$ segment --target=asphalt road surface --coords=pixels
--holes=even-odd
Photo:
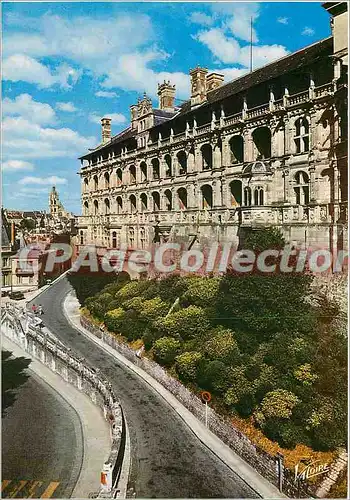
[[[28,370],[30,377],[17,391],[18,396],[13,406],[7,409],[5,417],[2,421],[2,498],[69,498],[78,479],[83,458],[83,449],[82,432],[80,420],[76,412],[55,390],[36,375],[32,371]]]
[[[43,320],[46,326],[60,339],[75,352],[101,371],[111,383],[121,402],[129,427],[131,446],[131,469],[129,487],[132,487],[137,497],[150,498],[257,498],[258,494],[202,444],[162,397],[160,396],[139,377],[129,370],[70,325],[63,313],[63,302],[71,287],[65,277],[40,295],[40,301],[44,310]]]

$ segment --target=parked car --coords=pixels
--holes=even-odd
[[[13,300],[21,300],[25,298],[24,294],[23,293],[19,291],[14,291],[16,292],[10,292],[9,294],[9,298]]]
[[[1,295],[1,297],[5,297],[9,295],[9,290],[2,290]]]

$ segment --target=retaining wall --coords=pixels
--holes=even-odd
[[[294,472],[284,468],[282,455],[272,456],[251,442],[247,436],[233,426],[231,422],[215,412],[212,408],[208,407],[208,428],[265,478],[277,487],[287,496],[297,498],[305,498],[316,497],[317,486],[301,481],[295,481]],[[80,319],[82,326],[116,350],[130,361],[141,368],[159,382],[172,394],[193,414],[201,421],[205,422],[205,407],[202,401],[179,382],[168,374],[160,365],[144,357],[138,357],[133,349],[126,344],[121,342],[110,332],[100,330],[85,317],[81,315]]]

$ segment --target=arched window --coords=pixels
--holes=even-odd
[[[264,191],[262,186],[256,186],[254,190],[254,205],[260,206],[258,205],[264,205]]]
[[[251,188],[249,187],[245,187],[244,190],[244,205],[247,206],[251,206],[252,202],[252,197]]]
[[[98,177],[96,174],[93,178],[93,180],[94,190],[98,190]]]
[[[177,192],[179,205],[180,210],[188,209],[187,208],[187,192],[185,188],[179,188]]]
[[[156,191],[152,193],[153,209],[153,211],[159,211],[160,209],[160,196],[159,192],[156,192]]]
[[[108,198],[107,197],[104,201],[105,213],[107,216],[110,212],[110,202]]]
[[[165,199],[165,206],[168,211],[172,210],[172,194],[170,190],[166,190],[164,193]]]
[[[88,192],[88,188],[89,182],[88,178],[84,178],[84,192]]]
[[[242,202],[242,182],[238,180],[235,180],[230,183],[231,201],[231,207],[241,206]]]
[[[129,246],[132,248],[134,248],[135,242],[135,232],[133,227],[130,227],[129,230]]]
[[[129,198],[130,206],[130,212],[132,213],[136,213],[137,209],[136,204],[136,199],[135,195],[131,195]]]
[[[229,142],[230,149],[231,155],[231,163],[242,163],[244,158],[244,141],[242,136],[236,135],[231,138]]]
[[[179,166],[179,175],[182,175],[187,173],[187,156],[185,152],[184,151],[180,151],[177,155],[177,158]]]
[[[310,180],[308,174],[303,171],[298,171],[294,177],[294,189],[296,200],[296,204],[300,205],[304,205],[309,203],[310,184]]]
[[[141,162],[140,166],[141,174],[141,178],[142,182],[143,182],[147,180],[147,166],[146,162]]]
[[[142,250],[143,248],[144,250],[146,241],[145,234],[145,230],[144,228],[140,228],[140,244]]]
[[[131,184],[135,184],[136,182],[136,169],[134,165],[131,165],[129,169],[130,175],[130,182]]]
[[[122,169],[118,168],[116,173],[117,179],[117,186],[120,186],[122,183]]]
[[[113,231],[112,234],[112,248],[117,248],[117,235],[116,231]]]
[[[110,177],[109,173],[106,172],[104,175],[104,180],[105,186],[104,186],[107,190],[110,186]]]
[[[164,160],[165,161],[165,165],[166,169],[165,174],[166,177],[171,177],[172,175],[172,159],[170,155],[168,154],[169,155],[165,155]]]
[[[87,201],[85,201],[83,207],[83,209],[84,215],[88,215],[89,211],[89,205]]]
[[[256,159],[265,159],[271,157],[271,130],[267,127],[260,127],[255,129],[252,135],[254,144],[258,152]]]
[[[160,176],[160,164],[158,159],[157,158],[153,158],[151,162],[152,166],[152,172],[153,178],[154,180],[158,180]]]
[[[80,245],[84,245],[84,233],[81,229],[80,234]]]
[[[205,144],[201,147],[202,159],[202,166],[203,170],[210,169],[212,168],[213,164],[213,155],[212,146],[209,144]]]
[[[122,197],[120,196],[118,196],[116,200],[117,204],[117,213],[120,214],[122,213],[123,209],[123,204]]]
[[[97,200],[94,200],[94,213],[96,216],[99,212],[98,200],[97,202]]]
[[[203,209],[208,208],[212,208],[213,206],[213,191],[211,186],[209,185],[205,185],[201,187],[202,197],[202,207]]]
[[[297,153],[301,153],[309,151],[310,145],[309,127],[309,123],[306,117],[296,119],[295,126],[295,137],[294,135],[295,151]]]
[[[147,210],[148,206],[148,199],[146,193],[142,193],[140,197],[141,205],[141,211],[143,212]]]

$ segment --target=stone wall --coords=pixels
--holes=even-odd
[[[317,487],[301,481],[295,482],[294,472],[283,467],[283,456],[271,456],[253,443],[240,431],[233,426],[231,422],[215,412],[212,408],[208,407],[208,428],[227,445],[265,478],[280,489],[283,493],[290,497],[301,498],[317,497],[316,492]],[[172,394],[193,414],[201,421],[205,422],[205,407],[201,400],[192,393],[177,380],[167,374],[165,370],[156,363],[146,358],[139,358],[134,351],[126,344],[121,342],[109,332],[99,330],[85,317],[81,315],[81,325],[121,354],[130,361],[141,368],[166,388]]]
[[[1,332],[18,345],[26,352],[47,366],[69,383],[88,396],[103,412],[104,416],[110,424],[112,441],[111,451],[108,459],[101,469],[105,475],[98,495],[105,498],[113,498],[116,493],[124,457],[126,435],[125,422],[122,408],[108,381],[101,378],[92,367],[88,366],[84,358],[79,358],[74,354],[58,340],[44,332],[38,327],[33,325],[34,315],[7,302],[6,307],[1,309]]]

